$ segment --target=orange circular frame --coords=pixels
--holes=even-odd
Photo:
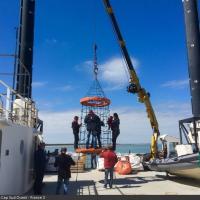
[[[92,96],[94,97],[85,97],[81,99],[80,98],[80,103],[85,106],[96,107],[104,107],[110,105],[110,100],[108,98],[102,97]]]
[[[96,153],[94,154],[99,154],[104,150],[106,149],[104,148],[98,148],[96,149],[92,148],[86,149],[88,148],[78,148],[74,151],[77,153],[90,154]]]

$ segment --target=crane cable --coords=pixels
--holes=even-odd
[[[128,85],[129,83],[129,81],[131,78],[128,71],[128,65],[125,60],[126,60],[126,59],[121,48],[120,43],[118,46],[119,50],[120,48],[121,55],[123,66],[126,76],[126,77],[128,81]],[[117,41],[119,42],[119,40],[116,34],[114,26],[112,22],[111,21],[112,30],[114,34],[113,34]]]

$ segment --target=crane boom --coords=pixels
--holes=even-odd
[[[103,0],[106,10],[106,11],[110,18],[115,32],[119,43],[120,48],[128,69],[130,77],[130,84],[128,88],[128,92],[132,93],[136,93],[138,97],[138,101],[145,104],[147,115],[148,119],[149,118],[151,126],[152,127],[155,139],[155,143],[157,143],[157,138],[160,134],[159,130],[159,126],[150,100],[150,94],[141,86],[140,82],[133,65],[124,41],[118,25],[117,21],[113,12],[112,7],[109,0]],[[153,154],[152,157],[156,157],[156,149],[155,149]]]

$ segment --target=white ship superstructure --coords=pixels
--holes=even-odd
[[[42,138],[41,136],[42,126],[41,122],[38,118],[37,114],[37,110],[34,103],[31,99],[25,98],[18,94],[11,88],[2,81],[0,79],[0,146],[0,194],[10,194],[14,195],[19,194],[24,194],[30,190],[33,185],[34,179],[34,152],[37,145]]]

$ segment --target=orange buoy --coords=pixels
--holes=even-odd
[[[94,97],[85,97],[81,99],[80,98],[80,103],[85,106],[96,107],[104,107],[110,105],[110,100],[108,98],[104,97],[92,96]]]
[[[76,151],[76,153],[83,153],[87,154],[85,153],[91,154],[96,153],[94,154],[99,154],[105,149],[103,148],[96,148],[98,149],[92,148],[87,148],[89,149],[85,148],[77,148]]]
[[[131,174],[132,172],[131,164],[130,164],[129,160],[119,160],[115,166],[115,170],[118,174],[123,175]]]

